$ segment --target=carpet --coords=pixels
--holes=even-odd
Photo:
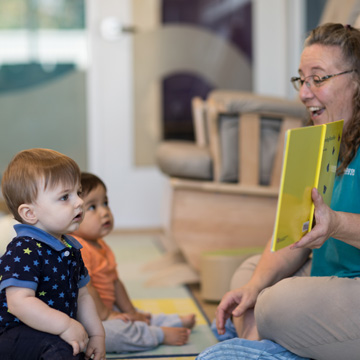
[[[120,235],[115,233],[108,236],[105,240],[114,251],[118,265],[119,275],[124,283],[130,297],[137,308],[154,313],[176,313],[180,315],[195,313],[197,321],[196,325],[193,329],[188,344],[181,346],[175,346],[161,345],[154,350],[122,354],[107,354],[107,359],[146,359],[153,358],[173,360],[193,360],[203,350],[217,342],[210,328],[208,319],[187,287],[179,284],[174,278],[174,285],[162,286],[149,280],[166,271],[166,267],[153,265],[158,261],[160,265],[164,255],[159,238],[155,235]]]

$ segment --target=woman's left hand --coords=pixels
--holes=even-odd
[[[325,204],[321,196],[316,188],[312,188],[312,199],[314,203],[315,207],[315,220],[316,224],[311,231],[306,234],[297,242],[290,246],[291,249],[304,248],[316,249],[321,247],[328,238],[331,237],[334,232],[335,225],[334,220],[335,220],[334,211],[330,209],[330,207]]]

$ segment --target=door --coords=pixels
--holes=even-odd
[[[169,214],[170,193],[168,180],[156,167],[155,155],[157,146],[163,139],[193,139],[190,106],[191,95],[200,95],[205,97],[210,90],[216,88],[238,89],[250,91],[252,87],[251,54],[251,0],[229,1],[199,0],[195,1],[161,0],[101,0],[88,0],[88,22],[91,64],[88,78],[89,90],[89,151],[90,169],[104,178],[109,188],[111,206],[114,212],[117,227],[163,227],[167,222]],[[170,123],[163,124],[166,117]],[[177,132],[173,130],[179,124]]]

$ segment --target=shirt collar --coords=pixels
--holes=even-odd
[[[61,251],[67,248],[64,244],[53,236],[43,230],[31,225],[23,224],[15,224],[14,228],[18,236],[26,236],[34,238],[39,241],[51,247],[57,251]],[[68,243],[70,245],[76,249],[81,249],[82,245],[75,239],[71,236],[67,235],[63,235],[65,239]]]

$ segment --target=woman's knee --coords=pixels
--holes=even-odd
[[[296,309],[297,305],[298,290],[296,290],[295,278],[291,278],[289,279],[285,279],[274,285],[262,291],[259,296],[255,308],[255,317],[256,323],[260,337],[273,340],[275,339],[275,334],[278,335],[289,327],[293,326],[297,313]]]

